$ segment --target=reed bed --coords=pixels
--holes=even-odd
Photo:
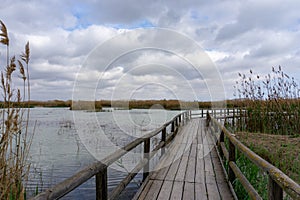
[[[10,42],[7,29],[4,23],[0,19],[0,42],[5,48],[5,57],[4,62],[0,62],[1,65],[5,65],[1,69],[1,78],[0,88],[1,93],[0,122],[0,199],[8,199],[12,200],[17,199],[26,199],[26,191],[25,184],[29,175],[30,164],[27,160],[33,134],[28,134],[28,128],[29,110],[25,101],[30,101],[30,87],[28,66],[29,67],[30,54],[29,41],[25,46],[25,51],[18,56],[10,56]],[[14,83],[18,77],[22,80],[23,84],[20,88],[15,87]]]
[[[251,69],[248,75],[239,73],[240,80],[236,82],[235,89],[235,95],[237,99],[236,105],[241,105],[246,112],[244,118],[245,122],[244,126],[240,126],[239,129],[251,132],[260,132],[273,134],[292,135],[300,133],[300,101],[299,96],[300,92],[297,81],[282,71],[282,69],[279,65],[278,69],[272,68],[272,72],[263,77],[257,74],[254,74]]]
[[[242,116],[236,117],[235,128],[227,124],[228,128],[233,130],[238,138],[251,149],[265,159],[280,169],[294,180],[299,183],[299,152],[300,120],[300,112],[299,85],[295,79],[284,72],[280,65],[277,69],[273,67],[271,73],[264,76],[257,74],[250,70],[248,74],[243,74],[239,73],[239,78],[234,87],[236,100],[230,101],[230,106],[240,108]],[[267,191],[265,187],[268,181],[267,176],[259,168],[255,166],[243,155],[237,155],[237,164],[241,170],[254,187],[259,193],[263,199],[267,199]],[[239,199],[250,199],[239,182],[236,180],[234,188]],[[287,195],[284,199],[290,199]]]

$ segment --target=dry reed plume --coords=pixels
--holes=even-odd
[[[245,121],[244,125],[239,128],[245,130],[252,132],[262,132],[276,134],[298,134],[300,131],[300,103],[299,96],[300,92],[297,81],[282,71],[281,65],[277,69],[273,67],[272,72],[263,77],[254,74],[251,69],[249,75],[239,73],[240,80],[236,82],[235,91],[235,95],[245,107],[246,113]]]
[[[0,124],[0,199],[26,199],[26,193],[24,184],[27,180],[30,166],[27,159],[32,138],[32,134],[28,135],[28,130],[29,110],[25,101],[26,97],[26,102],[30,102],[30,92],[29,73],[28,69],[30,57],[30,53],[29,42],[25,46],[25,51],[18,57],[14,56],[10,57],[10,42],[7,29],[4,23],[0,19],[0,43],[6,47],[6,62],[1,62],[0,64],[4,65],[1,70],[1,82],[0,86],[1,90],[0,117],[1,115]],[[16,88],[13,83],[16,78],[21,78],[23,81],[22,89]],[[17,68],[19,68],[19,73],[17,73]]]

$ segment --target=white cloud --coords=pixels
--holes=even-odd
[[[138,45],[130,40],[119,41],[112,46],[116,50],[108,49],[89,63],[85,63],[86,59],[91,51],[100,44],[122,32],[126,32],[130,29],[139,27],[150,26],[169,28],[184,34],[202,46],[215,63],[221,74],[227,91],[227,97],[232,98],[232,86],[238,77],[237,72],[245,72],[251,69],[261,74],[269,72],[272,66],[282,65],[285,71],[299,80],[300,53],[300,19],[299,15],[300,3],[296,0],[289,0],[284,2],[277,0],[260,1],[256,0],[243,0],[225,1],[221,0],[205,1],[190,0],[186,1],[130,1],[126,0],[121,2],[116,0],[95,1],[91,0],[83,1],[40,1],[4,0],[0,7],[1,18],[7,26],[11,42],[11,52],[18,54],[24,49],[24,45],[29,39],[31,50],[32,97],[38,99],[71,99],[73,86],[76,75],[82,64],[89,64],[95,66],[81,80],[87,80],[87,84],[94,80],[98,80],[101,75],[102,63],[113,54],[122,51],[116,47],[131,49]],[[106,71],[103,78],[107,81],[101,85],[103,96],[110,96],[120,77],[124,77],[123,84],[125,93],[126,87],[136,89],[137,85],[151,80],[159,84],[163,77],[173,90],[180,91],[187,97],[186,87],[179,84],[174,77],[181,75],[197,88],[197,94],[207,94],[207,90],[201,82],[203,77],[211,78],[210,68],[202,67],[200,77],[187,62],[171,52],[145,50],[138,52],[133,52],[115,59],[110,70]],[[168,34],[156,41],[156,45],[166,46],[176,50],[186,49],[185,56],[193,61],[199,59],[193,47],[183,43],[178,43],[172,36]],[[161,92],[161,97],[174,96],[165,88],[157,86],[152,88],[158,99]],[[136,94],[150,96],[144,92],[151,86],[145,86]],[[133,36],[138,41],[142,41],[143,37]],[[1,60],[5,49],[1,46]],[[143,41],[146,46],[148,41]]]

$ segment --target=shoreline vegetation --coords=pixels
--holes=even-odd
[[[58,107],[63,107],[70,108],[70,110],[100,110],[105,107],[117,108],[122,109],[149,109],[153,108],[170,110],[203,109],[208,109],[212,108],[212,105],[220,105],[219,109],[223,109],[242,108],[240,109],[246,108],[250,101],[246,99],[242,100],[241,99],[225,100],[224,102],[196,101],[164,100],[131,100],[130,101],[124,100],[105,100],[87,101],[57,100],[41,101],[37,101],[33,100],[29,102],[27,101],[23,102],[27,106],[31,108],[39,107],[52,108]],[[23,107],[23,105],[17,102],[12,102],[13,107]],[[6,108],[7,104],[0,100],[0,108]],[[290,99],[291,102],[298,102],[300,105],[300,99]],[[267,101],[262,100],[255,103],[265,104]]]
[[[4,57],[1,61],[0,80],[1,78],[0,89],[2,105],[0,103],[0,175],[0,199],[7,199],[11,200],[20,199],[26,199],[26,185],[31,165],[28,160],[29,152],[33,136],[28,128],[29,116],[29,111],[27,102],[30,102],[30,90],[29,71],[30,51],[29,42],[26,43],[24,50],[25,51],[18,55],[11,55],[10,48],[10,41],[7,29],[4,23],[0,19],[0,44],[4,46]],[[17,79],[21,79],[23,83],[17,88],[14,83],[15,83]]]
[[[249,74],[243,74],[239,73],[239,79],[234,87],[235,91],[234,95],[241,104],[240,106],[244,112],[233,126],[228,124],[227,127],[231,129],[239,140],[263,158],[281,170],[299,184],[300,178],[300,145],[300,92],[299,83],[292,77],[284,72],[280,65],[277,69],[273,67],[271,72],[264,76],[254,73],[251,69]],[[264,199],[268,199],[268,192],[265,188],[268,182],[267,175],[249,161],[249,159],[242,155],[237,155],[237,164],[249,181],[258,192]],[[239,180],[237,180],[234,188],[239,199],[250,199]],[[283,199],[292,199],[287,196]]]

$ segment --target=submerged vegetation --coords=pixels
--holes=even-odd
[[[1,65],[5,65],[1,69],[1,101],[2,101],[0,113],[0,195],[0,199],[8,199],[12,200],[17,199],[26,199],[25,183],[28,177],[30,165],[27,161],[32,135],[29,135],[28,127],[29,111],[26,101],[30,101],[30,88],[28,66],[29,68],[30,53],[29,42],[25,46],[25,51],[19,56],[10,56],[10,41],[8,35],[7,29],[4,23],[0,20],[0,43],[5,46],[6,53],[3,63],[1,59]],[[14,87],[17,78],[21,78],[23,85],[19,88]]]

